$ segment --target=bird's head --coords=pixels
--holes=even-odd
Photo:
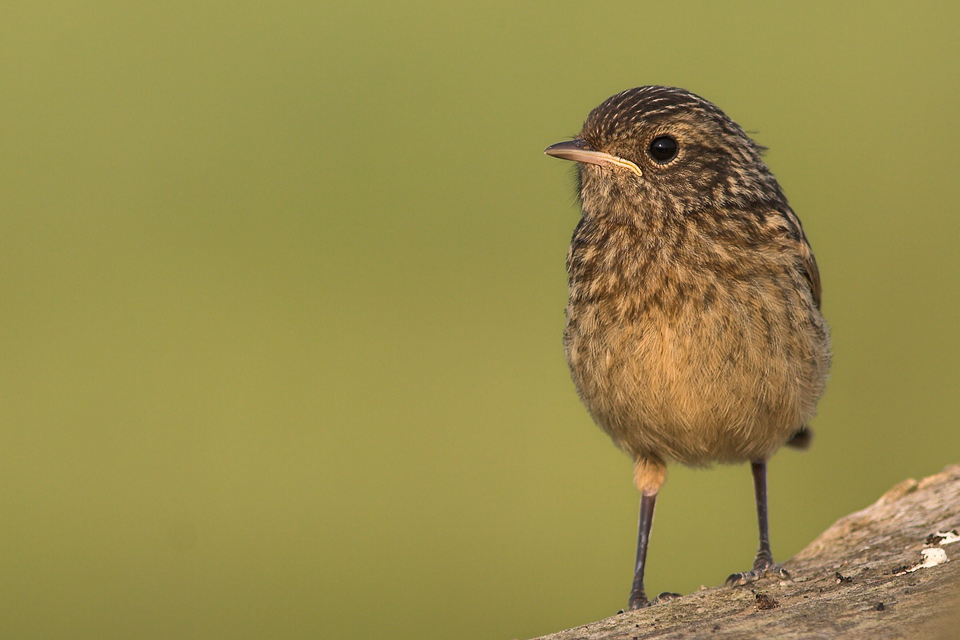
[[[628,90],[609,98],[590,113],[577,138],[547,147],[545,154],[579,162],[579,195],[585,216],[605,216],[626,221],[641,216],[654,216],[662,219],[677,216],[689,217],[717,209],[751,209],[759,206],[777,206],[785,200],[777,182],[760,157],[762,148],[747,136],[743,129],[710,102],[683,89],[658,86],[646,86]]]

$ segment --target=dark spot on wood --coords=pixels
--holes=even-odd
[[[757,593],[755,597],[756,601],[756,609],[759,611],[775,609],[781,607],[778,601],[762,593]]]
[[[946,539],[947,535],[951,534],[955,536],[960,535],[957,529],[953,529],[945,534],[936,533],[930,534],[926,537],[924,543],[928,546],[935,546],[940,544],[942,540]]]
[[[885,609],[884,603],[882,602],[881,602],[877,604],[875,608],[876,611],[884,611]]]
[[[935,534],[930,534],[924,539],[924,544],[928,546],[932,546],[939,545],[941,540],[945,539],[946,536],[933,533]]]

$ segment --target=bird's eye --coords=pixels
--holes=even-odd
[[[664,135],[654,138],[650,144],[648,151],[649,155],[658,163],[664,164],[675,158],[678,152],[679,146],[677,142],[673,137]]]

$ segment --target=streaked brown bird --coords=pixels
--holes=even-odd
[[[788,576],[773,560],[768,534],[766,462],[782,444],[806,449],[812,435],[807,425],[824,390],[830,363],[829,327],[820,312],[821,288],[817,265],[801,224],[760,154],[764,150],[714,104],[683,89],[647,85],[614,95],[591,112],[577,138],[550,146],[544,153],[579,163],[578,193],[582,212],[567,257],[569,296],[564,344],[573,382],[594,420],[635,462],[635,482],[641,494],[635,575],[629,602],[631,610],[649,605],[644,586],[644,569],[656,497],[665,479],[667,461],[694,466],[750,461],[752,467],[759,527],[759,548],[751,570],[728,577],[729,586],[745,584],[769,575]]]

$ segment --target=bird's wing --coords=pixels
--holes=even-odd
[[[820,309],[821,305],[821,285],[819,272],[815,257],[804,234],[800,248],[801,266],[805,277],[810,286],[812,295],[817,308]]]
[[[799,219],[791,209],[787,208],[779,212],[781,221],[786,227],[787,234],[795,246],[796,254],[799,258],[799,265],[810,288],[812,296],[818,310],[821,306],[821,285],[819,271],[813,252]]]

